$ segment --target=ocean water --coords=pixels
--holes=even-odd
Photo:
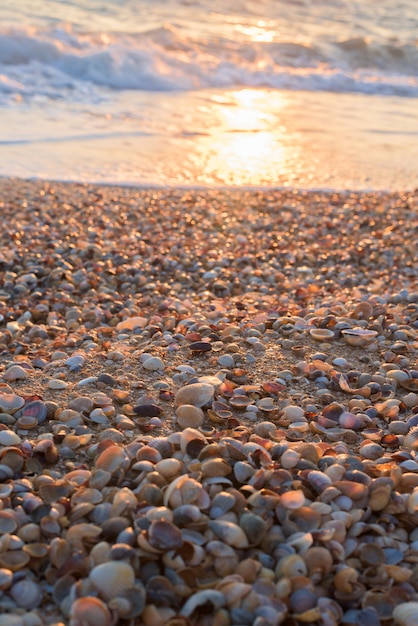
[[[196,0],[22,0],[0,4],[0,174],[69,180],[168,185],[183,184],[281,185],[365,188],[393,188],[418,186],[418,12],[417,0],[213,0],[209,3]]]

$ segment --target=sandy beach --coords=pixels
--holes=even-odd
[[[89,625],[201,626],[416,625],[418,612],[418,251],[418,193],[328,193],[311,191],[152,189],[24,181],[0,178],[0,478],[0,626]]]

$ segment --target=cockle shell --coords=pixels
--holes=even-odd
[[[335,337],[333,330],[318,328],[312,328],[309,332],[313,339],[320,342],[327,342],[332,341]]]
[[[70,626],[109,626],[112,622],[111,614],[105,603],[101,600],[93,596],[87,596],[89,597],[79,598],[72,603],[70,613]]]
[[[109,600],[132,588],[135,583],[135,574],[133,568],[128,563],[121,561],[109,561],[98,565],[93,568],[90,573],[89,578],[94,587],[105,600]]]
[[[394,609],[393,614],[393,618],[396,624],[400,626],[418,626],[418,602],[411,601],[400,604]]]
[[[4,394],[0,394],[0,412],[6,413],[12,415],[17,411],[24,406],[25,402],[24,398],[21,397],[15,394],[9,393]]]
[[[214,520],[209,522],[208,526],[222,541],[231,546],[238,548],[244,548],[248,547],[249,543],[246,535],[242,529],[238,525],[228,521],[218,520]]]
[[[198,383],[194,383],[181,388],[177,393],[175,397],[175,402],[177,406],[188,404],[197,407],[202,407],[210,402],[213,398],[215,390],[214,386],[207,383],[200,382]]]
[[[378,334],[377,331],[370,330],[354,327],[356,328],[342,330],[341,332],[346,342],[347,343],[352,346],[360,347],[368,345],[373,341]]]

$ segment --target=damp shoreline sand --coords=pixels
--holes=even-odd
[[[261,626],[280,624],[406,624],[417,608],[418,510],[418,260],[417,256],[418,198],[416,192],[382,193],[252,190],[150,189],[1,179],[0,288],[0,424],[1,526],[0,549],[2,625],[78,624],[93,614],[91,624],[251,624]]]

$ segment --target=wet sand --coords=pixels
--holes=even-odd
[[[248,625],[416,624],[418,572],[418,364],[418,197],[416,193],[327,193],[284,191],[137,189],[1,179],[0,184],[1,229],[0,238],[0,590],[0,624],[34,626],[43,624]]]

